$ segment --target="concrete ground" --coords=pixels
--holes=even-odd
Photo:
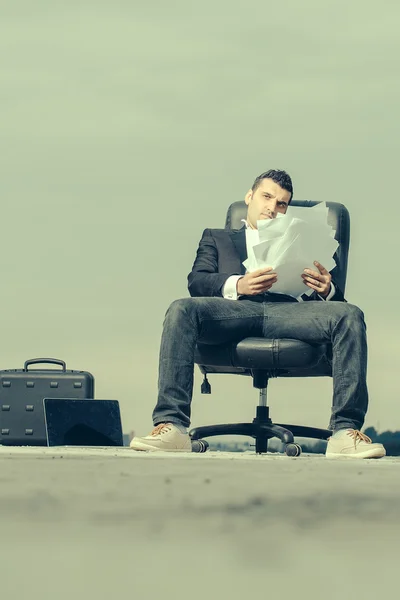
[[[8,599],[42,599],[91,598],[103,600],[121,596],[135,598],[245,598],[256,594],[263,598],[271,596],[329,600],[399,596],[400,565],[400,459],[387,458],[376,461],[328,460],[321,456],[303,456],[293,459],[280,455],[258,456],[251,453],[161,454],[136,453],[128,449],[30,449],[0,447],[0,582],[2,595]]]

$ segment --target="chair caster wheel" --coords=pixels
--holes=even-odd
[[[301,455],[302,450],[300,445],[295,443],[290,443],[286,445],[285,450],[286,455],[290,457],[297,457]]]
[[[206,452],[209,446],[208,442],[205,440],[198,439],[200,440],[192,440],[191,445],[192,443],[192,452],[201,453],[202,453]]]

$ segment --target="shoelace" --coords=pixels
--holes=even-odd
[[[171,431],[171,427],[168,425],[164,423],[161,423],[155,427],[151,433],[151,436],[155,436],[162,433],[167,433],[165,432]]]
[[[369,437],[358,430],[349,430],[348,433],[349,436],[353,437],[354,441],[354,445],[356,448],[357,442],[363,441],[367,443],[372,443],[372,441]]]

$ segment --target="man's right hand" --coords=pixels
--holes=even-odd
[[[273,272],[272,267],[266,267],[250,273],[248,273],[238,280],[237,285],[237,291],[238,295],[257,295],[269,290],[277,280],[277,274]]]

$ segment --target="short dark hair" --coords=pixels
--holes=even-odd
[[[260,184],[263,179],[272,179],[276,183],[283,189],[291,193],[291,201],[293,197],[293,187],[291,177],[283,170],[278,170],[270,169],[257,177],[254,182],[252,188],[252,192],[256,191]]]

